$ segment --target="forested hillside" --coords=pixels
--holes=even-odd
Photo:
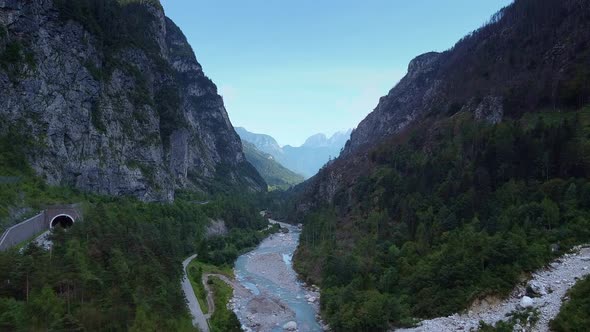
[[[255,191],[266,191],[264,180],[245,159],[238,136],[234,132],[216,87],[204,74],[183,34],[164,14],[158,1],[79,0],[33,1],[0,1],[0,206],[0,225],[3,229],[53,204],[81,203],[83,218],[66,231],[55,229],[50,238],[54,244],[50,250],[25,243],[0,254],[0,331],[195,331],[181,290],[182,260],[200,250],[204,259],[220,263],[232,262],[240,252],[255,245],[264,237],[267,224],[260,216]],[[206,230],[212,220],[223,221],[229,234],[206,238]]]
[[[494,16],[485,26],[461,40],[449,52],[424,54],[411,62],[407,76],[381,100],[378,107],[355,130],[343,156],[331,162],[314,177],[293,191],[294,199],[281,206],[297,221],[304,223],[302,241],[295,260],[296,268],[307,278],[322,287],[322,314],[335,331],[384,330],[391,326],[410,325],[413,319],[448,315],[466,308],[476,299],[490,295],[506,295],[523,275],[541,267],[573,245],[590,241],[590,92],[584,82],[590,82],[588,19],[590,9],[587,2],[547,0],[541,1],[518,0]]]
[[[209,197],[187,192],[178,193],[174,203],[144,203],[132,198],[110,197],[85,194],[72,188],[47,186],[27,164],[21,145],[3,136],[0,140],[0,173],[5,181],[0,182],[0,219],[4,228],[12,223],[11,216],[17,211],[38,211],[49,204],[82,203],[84,219],[66,232],[58,229],[52,238],[54,245],[50,251],[22,243],[23,252],[19,253],[20,247],[0,253],[0,331],[32,331],[36,330],[69,331],[121,330],[142,331],[194,331],[180,287],[183,259],[204,248],[202,257],[221,264],[233,261],[242,250],[256,245],[265,236],[257,229],[266,228],[266,223],[259,217],[256,198],[246,193],[235,193],[230,197],[225,196]],[[224,220],[229,230],[228,238],[216,237],[213,246],[204,234],[211,219]],[[202,204],[203,199],[209,199],[209,204]]]
[[[338,330],[385,329],[389,323],[408,324],[412,317],[431,317],[450,314],[462,309],[475,299],[486,294],[507,294],[523,272],[530,272],[544,265],[555,255],[549,247],[557,243],[562,250],[590,239],[590,110],[583,111],[558,114],[530,114],[522,119],[492,125],[475,122],[470,114],[458,114],[446,120],[417,125],[373,151],[364,165],[372,170],[368,175],[360,177],[348,191],[336,193],[334,204],[307,216],[296,263],[303,275],[322,285],[322,309],[331,325]]]
[[[304,177],[286,168],[278,162],[275,159],[272,155],[262,152],[253,144],[246,141],[242,141],[244,153],[248,161],[253,165],[269,186],[270,190],[278,189],[285,190],[304,181]]]

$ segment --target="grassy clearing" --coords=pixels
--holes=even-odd
[[[211,331],[216,332],[236,331],[241,331],[240,327],[240,323],[233,311],[227,308],[227,304],[231,298],[233,293],[233,288],[218,278],[210,276],[209,283],[214,295],[215,307],[216,309],[210,320]]]
[[[189,279],[191,283],[196,296],[203,313],[208,314],[208,307],[206,299],[207,293],[201,281],[203,274],[219,274],[224,275],[230,278],[234,277],[233,271],[231,267],[227,265],[219,266],[214,265],[202,262],[195,259],[189,265],[187,271],[188,271]],[[222,306],[225,307],[225,304]]]
[[[196,259],[189,264],[189,269],[192,265],[196,268],[201,268],[202,272],[203,273],[208,274],[206,273],[213,274],[219,274],[224,275],[230,278],[234,278],[233,268],[229,265],[225,265],[219,266],[207,263],[205,263]]]
[[[193,290],[203,313],[206,314],[208,313],[208,307],[206,299],[207,294],[201,281],[202,277],[202,267],[198,264],[193,264],[196,262],[193,260],[189,265],[187,270],[189,279],[191,283]]]

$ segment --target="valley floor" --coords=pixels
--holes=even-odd
[[[533,305],[539,312],[539,320],[533,330],[543,332],[549,331],[549,322],[556,317],[564,300],[567,291],[579,280],[590,274],[590,246],[576,247],[572,254],[567,254],[553,262],[547,267],[533,274],[527,285],[536,284],[547,290],[546,294],[539,297],[533,298]],[[422,321],[418,327],[407,329],[398,329],[397,332],[452,331],[477,329],[480,321],[493,325],[498,322],[508,320],[508,314],[518,311],[521,300],[526,292],[526,283],[516,287],[508,298],[500,301],[491,301],[483,302],[473,306],[467,313],[459,314]]]

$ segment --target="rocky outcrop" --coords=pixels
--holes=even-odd
[[[240,141],[231,124],[215,84],[205,76],[182,32],[164,13],[160,7],[142,2],[122,5],[120,9],[137,18],[137,22],[118,22],[120,29],[132,24],[145,37],[126,40],[122,31],[94,31],[93,26],[75,18],[65,18],[59,7],[49,0],[0,0],[0,130],[2,134],[18,132],[32,142],[26,155],[33,169],[50,184],[71,185],[83,190],[112,195],[132,195],[144,200],[172,200],[176,189],[183,188],[206,191],[214,187],[217,182],[265,191],[265,183],[244,157]]]
[[[438,66],[440,53],[431,52],[417,57],[409,63],[407,75],[385,96],[381,98],[375,110],[366,117],[351,134],[351,138],[345,149],[345,155],[363,146],[376,144],[384,138],[397,132],[415,119],[429,107],[440,101],[441,95],[440,88],[440,81],[434,74]]]
[[[362,150],[370,149],[387,137],[397,133],[411,123],[429,117],[446,117],[462,111],[474,113],[476,118],[491,123],[499,123],[504,116],[518,116],[525,112],[532,112],[542,109],[580,108],[590,102],[590,90],[586,83],[590,74],[587,69],[590,9],[588,2],[573,0],[562,1],[552,0],[545,1],[519,0],[495,14],[486,25],[465,37],[449,50],[441,53],[431,52],[419,56],[410,62],[407,75],[385,96],[381,98],[376,108],[357,126],[345,151],[346,155]]]

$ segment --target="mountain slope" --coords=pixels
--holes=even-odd
[[[235,127],[236,132],[243,141],[249,142],[254,145],[255,145],[258,150],[267,153],[276,157],[283,153],[282,149],[275,139],[269,135],[252,133],[248,131],[242,127]]]
[[[338,132],[329,138],[325,135],[320,133],[312,136],[308,138],[302,146],[305,147],[324,147],[341,148],[345,145],[347,140],[349,139],[353,129],[351,129],[347,131]]]
[[[266,182],[271,188],[288,189],[288,188],[304,181],[303,176],[295,173],[286,168],[276,161],[272,155],[259,151],[255,145],[246,141],[243,141],[243,148],[246,158],[256,169]]]
[[[263,180],[245,159],[239,139],[232,127],[216,87],[204,74],[182,32],[165,14],[157,1],[76,0],[34,1],[15,0],[0,3],[0,102],[0,134],[11,135],[16,132],[29,142],[27,158],[34,170],[50,184],[69,185],[83,190],[112,195],[131,195],[146,200],[172,200],[176,188],[207,191],[226,186],[265,190],[266,186]]]
[[[323,134],[317,134],[309,137],[303,145],[299,147],[295,147],[288,145],[281,148],[278,144],[275,139],[268,135],[252,133],[243,128],[239,127],[235,129],[242,139],[255,145],[258,149],[271,155],[280,163],[294,172],[301,174],[308,178],[316,174],[320,168],[324,166],[329,160],[337,157],[340,153],[346,142],[350,136],[351,130],[344,132],[335,133],[332,137],[328,138]]]
[[[447,116],[462,110],[474,113],[479,118],[494,122],[500,121],[503,116],[518,117],[525,112],[535,111],[543,108],[560,109],[579,108],[589,102],[590,91],[588,62],[590,33],[589,22],[590,14],[587,9],[587,2],[574,0],[565,1],[543,0],[518,0],[515,5],[505,8],[494,15],[486,25],[462,39],[451,50],[441,53],[432,52],[416,57],[409,65],[407,74],[386,96],[382,97],[374,111],[361,122],[353,133],[346,152],[352,152],[366,145],[371,146],[408,125],[425,117],[436,115]]]
[[[342,155],[305,183],[295,188],[295,211],[288,212],[305,225],[294,265],[302,274],[322,287],[322,313],[335,331],[386,330],[391,325],[408,325],[415,318],[448,315],[466,308],[471,302],[487,295],[505,295],[522,275],[546,264],[554,255],[550,245],[559,243],[563,251],[575,244],[589,241],[590,149],[590,91],[586,82],[590,82],[590,3],[576,0],[518,0],[492,18],[490,23],[462,40],[449,52],[424,54],[411,61],[407,75],[379,103],[377,107],[355,130]]]

